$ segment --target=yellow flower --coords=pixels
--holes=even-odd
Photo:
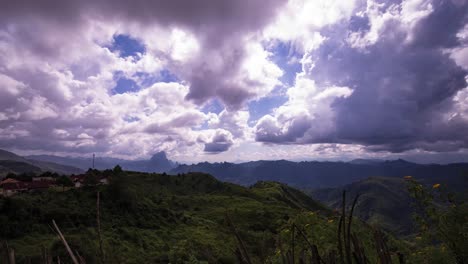
[[[408,180],[413,178],[411,177],[413,176],[404,176],[404,179]]]
[[[434,184],[433,187],[435,189],[440,187],[440,184]]]
[[[415,237],[416,240],[421,240],[423,238],[420,236]]]
[[[328,222],[329,223],[333,223],[335,221],[333,219],[329,219]]]

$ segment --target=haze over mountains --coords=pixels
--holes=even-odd
[[[176,167],[177,163],[168,159],[166,153],[163,151],[155,154],[148,160],[129,160],[105,157],[96,157],[94,163],[94,167],[99,170],[110,169],[119,164],[124,170],[146,172],[167,172]],[[92,166],[93,162],[92,158],[72,157],[64,157],[49,155],[33,155],[27,157],[37,160],[58,163],[76,167],[86,170]]]
[[[43,172],[47,171],[56,172],[60,174],[74,174],[81,173],[83,170],[79,168],[62,163],[57,163],[50,161],[41,160],[33,159],[29,157],[22,157],[11,152],[6,151],[0,149],[0,176],[5,175],[9,173],[16,173],[16,174],[28,172],[32,172],[36,173]]]

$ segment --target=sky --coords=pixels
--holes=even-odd
[[[95,155],[135,159],[146,158],[159,151],[165,151],[171,159],[181,162],[220,161],[243,161],[264,159],[311,160],[347,160],[355,158],[405,158],[420,162],[455,162],[468,160],[468,0],[171,0],[81,0],[19,0],[0,2],[0,148],[23,154],[48,154],[78,156]]]

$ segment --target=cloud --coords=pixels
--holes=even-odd
[[[296,86],[288,90],[289,100],[284,106],[277,109],[274,116],[262,118],[257,124],[256,137],[260,142],[305,144],[316,143],[333,143],[356,144],[367,146],[367,150],[400,152],[416,148],[431,151],[452,151],[468,147],[468,137],[459,131],[466,131],[468,124],[465,113],[454,105],[454,101],[467,84],[465,78],[468,72],[453,61],[445,50],[457,47],[460,43],[457,34],[467,22],[468,6],[467,2],[443,1],[420,1],[412,0],[397,4],[382,5],[369,0],[366,10],[358,12],[371,24],[367,27],[355,27],[348,24],[342,23],[326,27],[321,32],[326,39],[317,49],[305,53],[303,59],[303,73],[296,78]],[[298,92],[310,99],[305,102],[296,96]],[[333,100],[314,100],[320,94]],[[306,79],[314,80],[305,86],[301,84]],[[286,109],[297,109],[291,114],[287,114]],[[340,92],[336,93],[336,87],[342,87]],[[440,25],[445,28],[434,28]]]
[[[94,152],[115,156],[142,157],[164,149],[172,156],[196,159],[227,159],[236,153],[238,159],[308,156],[311,151],[338,158],[338,152],[355,153],[398,152],[411,150],[457,152],[467,147],[468,110],[467,95],[467,1],[394,0],[390,1],[301,0],[231,1],[224,0],[126,1],[97,0],[71,1],[46,0],[41,2],[25,0],[0,3],[0,147],[30,151],[79,154]],[[261,151],[272,152],[260,156]]]
[[[227,151],[233,144],[232,136],[228,131],[219,129],[220,130],[216,130],[215,134],[213,136],[210,141],[205,143],[204,151],[210,153],[218,153]]]
[[[142,39],[149,50],[158,51],[166,48],[172,50],[170,59],[174,59],[172,68],[177,69],[181,76],[190,83],[190,91],[187,98],[199,104],[208,101],[212,96],[217,96],[230,108],[239,109],[246,100],[259,94],[254,89],[265,90],[259,86],[265,85],[248,78],[249,71],[242,68],[243,62],[249,62],[249,39],[255,39],[255,33],[275,18],[278,9],[285,4],[284,0],[251,1],[205,0],[195,2],[182,0],[170,1],[158,1],[140,0],[130,3],[126,1],[65,1],[47,0],[38,5],[35,1],[22,1],[2,4],[0,15],[4,24],[15,27],[19,17],[28,22],[37,20],[41,24],[47,24],[47,30],[42,27],[42,32],[24,31],[21,36],[22,40],[15,39],[35,54],[39,54],[45,57],[58,56],[68,51],[70,47],[62,45],[62,33],[76,40],[83,28],[102,23],[106,27],[115,23],[120,30],[133,33],[132,38]],[[145,37],[148,33],[153,34],[172,35],[169,46],[163,37],[157,37],[157,41],[144,41],[153,37]],[[109,41],[108,35],[97,40],[99,41]],[[80,50],[79,46],[80,40],[73,49]],[[120,36],[126,32],[118,32]]]

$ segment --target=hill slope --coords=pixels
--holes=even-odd
[[[225,215],[228,211],[230,216],[257,264],[261,256],[274,255],[276,234],[289,220],[305,211],[319,211],[329,215],[329,212],[306,195],[296,190],[278,183],[261,183],[250,188],[219,182],[212,176],[196,173],[175,176],[135,173],[127,175],[113,176],[110,186],[101,186],[101,219],[105,248],[110,263],[180,263],[193,259],[209,260],[213,263],[236,263],[233,251],[237,246],[235,237],[225,220]],[[41,253],[41,245],[61,254],[63,259],[67,259],[61,244],[48,227],[52,219],[56,220],[72,247],[91,263],[97,262],[97,239],[95,229],[96,191],[95,186],[63,192],[49,192],[33,195],[20,195],[0,200],[0,239],[9,241],[10,246],[14,248],[20,262],[29,258],[36,259]],[[326,225],[325,217],[322,221]]]
[[[81,169],[71,166],[64,165],[52,162],[47,162],[31,159],[27,159],[11,152],[6,151],[0,149],[0,176],[3,176],[9,173],[13,173],[17,174],[24,173],[38,173],[47,171],[54,172],[61,174],[77,174],[84,172]]]
[[[410,196],[405,182],[402,178],[379,177],[373,177],[338,188],[321,189],[310,192],[311,196],[315,199],[322,202],[331,208],[341,209],[342,191],[345,189],[349,197],[354,197],[359,194],[361,195],[355,210],[357,216],[370,224],[375,225],[397,234],[404,235],[409,234],[416,230],[413,228],[412,214],[414,210],[412,206],[413,199]],[[347,202],[348,207],[352,202],[350,198]]]

